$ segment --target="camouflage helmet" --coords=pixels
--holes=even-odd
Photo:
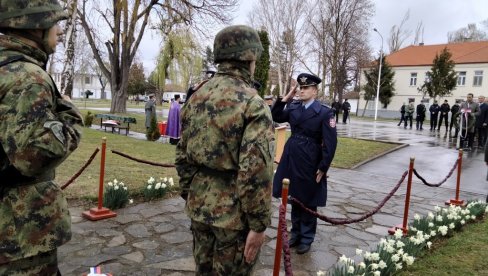
[[[39,29],[43,30],[48,29],[55,25],[58,21],[69,18],[67,14],[60,5],[57,0],[0,0],[0,28],[21,29]]]
[[[250,61],[257,60],[263,50],[258,33],[250,27],[243,25],[238,25],[234,26],[230,26],[223,29],[216,35],[214,43],[214,62],[219,63],[225,60]]]

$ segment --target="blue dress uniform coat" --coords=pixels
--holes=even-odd
[[[284,150],[273,181],[273,197],[281,197],[282,182],[283,178],[289,178],[290,182],[289,195],[297,199],[308,206],[325,206],[327,195],[327,180],[326,175],[334,156],[337,144],[337,137],[335,117],[332,109],[328,107],[321,105],[318,101],[314,101],[307,109],[303,109],[301,102],[292,102],[285,107],[286,103],[278,100],[275,104],[272,110],[273,120],[280,123],[285,122],[289,122],[292,134],[285,145]],[[320,183],[316,183],[316,172],[319,169],[325,173]]]

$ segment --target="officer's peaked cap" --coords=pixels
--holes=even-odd
[[[300,87],[315,86],[316,86],[321,83],[322,80],[318,77],[314,75],[306,73],[302,73],[298,75],[297,80]]]

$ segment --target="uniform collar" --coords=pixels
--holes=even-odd
[[[252,85],[252,79],[251,74],[249,70],[249,65],[248,63],[240,62],[234,62],[226,61],[219,64],[217,74],[220,74],[229,75],[240,79],[247,83],[247,84]]]
[[[44,52],[38,48],[29,45],[25,43],[19,39],[13,36],[5,35],[0,35],[0,52],[2,52],[2,56],[5,57],[17,55],[22,55],[23,57],[31,62],[38,64],[40,67],[45,68],[48,59],[48,55]]]

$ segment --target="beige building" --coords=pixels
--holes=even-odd
[[[449,44],[429,45],[409,46],[398,51],[386,57],[386,61],[391,65],[395,73],[395,96],[391,98],[391,103],[385,108],[380,102],[378,106],[378,117],[389,118],[400,118],[399,111],[403,103],[407,103],[412,99],[416,105],[422,100],[427,108],[432,105],[434,100],[427,95],[424,99],[418,89],[425,82],[426,74],[431,68],[436,54],[441,52],[446,47],[451,52],[458,78],[457,87],[452,91],[452,95],[448,97],[437,99],[440,105],[447,99],[451,107],[456,100],[465,100],[468,93],[474,93],[475,99],[480,95],[488,96],[488,81],[486,78],[488,71],[488,41],[482,41],[480,42],[469,42]],[[370,100],[365,109],[364,89],[360,93],[358,116],[365,110],[365,116],[374,116],[375,110],[375,101]],[[361,76],[361,84],[367,83],[363,73]]]

